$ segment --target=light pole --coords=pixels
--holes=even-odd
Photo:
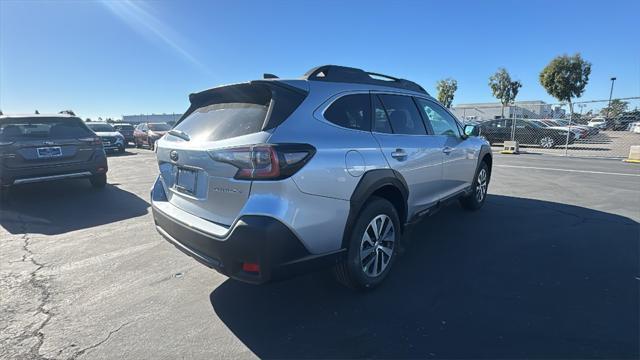
[[[611,77],[611,84],[610,93],[607,110],[606,117],[605,119],[608,119],[609,115],[611,102],[612,98],[612,94],[615,80],[618,78],[614,77]]]

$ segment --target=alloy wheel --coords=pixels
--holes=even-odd
[[[540,140],[540,145],[544,148],[549,148],[553,147],[554,143],[554,142],[553,138],[549,137],[545,137]]]
[[[387,268],[393,255],[395,243],[396,234],[393,222],[389,216],[382,214],[375,217],[368,225],[362,237],[360,248],[360,259],[362,268],[365,274],[370,277],[377,277]]]
[[[487,186],[487,173],[486,169],[482,168],[479,173],[477,177],[476,194],[475,192],[476,199],[479,203],[483,201],[484,197],[486,196]]]

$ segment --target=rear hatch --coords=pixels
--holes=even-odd
[[[191,106],[173,129],[157,143],[157,154],[161,177],[167,189],[169,203],[191,214],[225,226],[231,225],[247,201],[251,189],[252,177],[243,175],[240,170],[241,163],[259,151],[254,145],[266,143],[274,129],[292,113],[306,97],[306,91],[274,81],[258,81],[216,88],[190,95]]]
[[[47,168],[70,164],[86,162],[92,159],[95,150],[98,146],[99,142],[92,131],[88,129],[81,119],[77,118],[57,117],[5,117],[0,120],[0,158],[2,167],[14,170],[40,167]]]

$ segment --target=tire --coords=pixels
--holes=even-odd
[[[91,185],[95,188],[103,188],[106,186],[107,182],[107,178],[106,174],[96,174],[89,178]]]
[[[549,136],[545,136],[541,138],[538,143],[543,148],[549,149],[554,147],[555,145],[555,140],[553,139],[554,138]]]
[[[123,153],[125,152],[125,147],[123,144],[123,146],[118,148],[118,153],[122,154]]]
[[[479,210],[485,202],[490,178],[490,172],[487,163],[483,161],[480,165],[475,176],[474,177],[471,194],[461,198],[460,203],[464,209],[471,211]]]
[[[135,139],[134,142],[135,148],[140,148],[141,146],[137,139]]]
[[[153,151],[154,149],[154,144],[155,142],[149,139],[148,138],[147,142],[149,149]]]
[[[398,213],[394,206],[385,199],[375,196],[367,201],[355,222],[347,243],[347,258],[335,266],[334,275],[339,282],[352,289],[363,290],[371,289],[379,285],[387,276],[397,256],[401,233],[400,223]]]

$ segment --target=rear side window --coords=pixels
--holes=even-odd
[[[336,125],[347,128],[366,131],[370,131],[371,121],[371,106],[369,94],[354,94],[344,96],[334,101],[324,114],[325,119]]]
[[[0,141],[11,141],[51,139],[72,139],[92,136],[93,134],[79,118],[54,118],[38,117],[36,118],[6,118],[0,120]]]
[[[378,95],[383,106],[394,134],[421,135],[426,135],[427,132],[421,117],[413,100],[411,97],[399,95]]]

